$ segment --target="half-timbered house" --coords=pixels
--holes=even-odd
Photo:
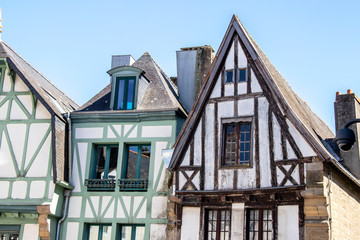
[[[72,172],[72,183],[74,187],[70,200],[67,218],[64,222],[62,229],[62,239],[97,239],[101,240],[114,239],[165,239],[167,222],[168,178],[168,174],[162,158],[162,151],[172,147],[187,115],[178,101],[177,88],[148,53],[144,53],[136,62],[130,55],[113,56],[111,68],[108,73],[112,82],[90,100],[77,110],[71,113],[73,157]]]
[[[68,159],[68,124],[64,114],[77,108],[77,104],[68,97],[21,57],[4,42],[0,40],[0,239],[26,239],[30,240],[45,239],[55,239],[57,224],[63,213],[64,189],[72,189],[68,182],[69,168]]]
[[[177,140],[169,168],[173,173],[173,195],[169,197],[172,202],[169,211],[169,239],[195,240],[200,239],[293,239],[343,239],[339,230],[343,229],[348,234],[346,239],[357,239],[360,233],[355,226],[359,223],[359,219],[347,220],[347,226],[342,226],[341,219],[333,211],[341,206],[347,209],[349,201],[354,212],[359,212],[359,181],[343,166],[339,163],[340,159],[331,146],[334,136],[330,129],[313,113],[304,101],[299,98],[257,45],[235,15],[231,21],[217,53],[206,80]],[[342,203],[331,196],[332,190],[337,191],[337,197],[343,194],[351,200]]]

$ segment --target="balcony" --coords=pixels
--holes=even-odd
[[[85,186],[87,186],[89,192],[90,191],[114,191],[116,183],[115,179],[85,179]]]
[[[147,191],[148,185],[148,180],[144,179],[119,179],[118,182],[118,186],[119,184],[120,191]]]

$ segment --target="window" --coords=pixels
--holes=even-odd
[[[222,163],[223,166],[250,166],[251,142],[251,122],[231,122],[223,124],[223,140]]]
[[[230,222],[231,224],[230,210],[218,209],[214,210],[212,209],[206,211],[205,220],[206,220],[205,227],[205,239],[208,240],[226,240],[230,239]]]
[[[233,70],[226,70],[225,73],[225,83],[228,83],[233,82]]]
[[[148,176],[150,163],[151,145],[128,145],[127,147],[125,159],[127,159],[123,162],[122,179],[119,180],[120,190],[147,190],[148,182]]]
[[[88,224],[86,230],[85,240],[110,240],[111,238],[111,234],[112,228],[110,224],[108,225],[92,224]]]
[[[116,77],[116,85],[115,94],[114,109],[119,110],[129,110],[134,109],[135,99],[135,81],[136,77]]]
[[[238,73],[237,75],[238,79],[237,78],[238,82],[246,82],[247,80],[247,70],[245,69],[237,69]]]
[[[118,145],[94,145],[94,155],[92,163],[90,168],[90,172],[89,179],[86,180],[85,185],[87,185],[89,190],[113,190],[115,187],[115,182],[117,166],[118,150]]]
[[[121,225],[119,226],[119,230],[118,239],[121,240],[144,240],[145,238],[145,226],[143,225]]]
[[[272,210],[268,209],[248,209],[247,213],[246,230],[246,239],[249,240],[272,240],[273,238],[273,233],[272,228],[273,230],[272,219]]]
[[[20,225],[0,225],[0,239],[3,240],[17,240],[19,239]]]

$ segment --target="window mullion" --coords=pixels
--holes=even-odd
[[[114,109],[120,109],[118,98],[119,93],[119,89],[120,79],[116,77],[115,80],[115,92],[114,103],[114,107],[115,105]]]
[[[137,165],[136,163],[136,178],[138,179],[140,178],[141,168],[141,161],[142,149],[142,145],[139,145],[138,148]]]
[[[124,81],[124,92],[123,96],[124,94],[123,99],[123,108],[121,109],[127,109],[127,101],[128,89],[128,85],[129,79],[126,78]]]
[[[136,237],[136,226],[132,226],[131,240],[137,240],[135,239]]]
[[[98,240],[102,240],[102,238],[103,226],[101,225],[99,225],[98,239]]]
[[[240,136],[240,124],[236,124],[235,127],[236,125],[236,142],[237,140],[236,145],[236,165],[240,165],[240,139],[241,141]]]
[[[216,240],[220,240],[220,236],[221,222],[221,211],[219,210],[217,210],[217,216],[216,231]]]
[[[129,148],[129,146],[126,146],[126,148],[125,155],[123,160],[122,169],[121,178],[127,178],[127,170],[128,160],[129,152],[128,154]]]
[[[258,238],[259,236],[259,240],[263,240],[263,209],[260,209],[259,212],[259,224],[258,229],[259,233]]]
[[[104,179],[108,179],[109,168],[110,162],[110,154],[111,148],[110,146],[106,146],[105,164],[104,167]]]

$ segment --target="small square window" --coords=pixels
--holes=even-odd
[[[250,166],[251,144],[251,122],[233,122],[231,123],[227,123],[223,124],[223,137],[222,160],[222,166]]]
[[[239,69],[237,70],[238,72],[238,82],[246,82],[247,80],[247,70],[245,69]]]
[[[87,224],[86,226],[85,239],[88,240],[106,240],[111,239],[111,236],[112,228],[110,224]]]
[[[228,83],[233,82],[233,70],[226,70],[225,73],[225,83]]]
[[[135,102],[135,82],[136,78],[134,77],[116,77],[115,99],[114,102],[114,109],[119,110],[130,110],[135,108],[134,104]]]
[[[151,149],[151,145],[128,145],[126,148],[126,154],[124,158],[122,170],[122,176],[120,180],[119,179],[120,190],[131,191],[146,191],[148,186],[148,179],[150,163]]]

